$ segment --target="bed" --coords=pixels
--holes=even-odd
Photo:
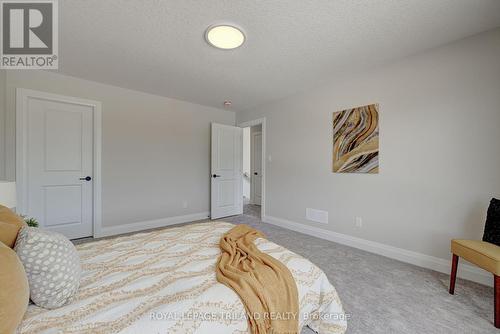
[[[161,333],[248,333],[249,328],[244,311],[244,307],[236,293],[216,280],[215,267],[220,251],[218,244],[221,236],[235,225],[224,222],[207,222],[91,242],[76,246],[80,255],[83,272],[79,291],[70,303],[58,309],[46,310],[30,304],[22,323],[18,329],[18,333]],[[321,270],[309,261],[266,239],[257,239],[255,243],[260,250],[269,254],[282,262],[290,269],[298,287],[300,318],[300,327],[307,326],[319,333],[345,333],[346,321],[342,305],[335,289]]]

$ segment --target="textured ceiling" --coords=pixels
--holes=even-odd
[[[225,99],[233,100],[232,110],[248,109],[285,97],[313,86],[340,73],[367,68],[461,38],[500,26],[500,0],[225,0],[135,0],[66,0],[59,1],[60,19],[60,73],[220,108]],[[206,27],[218,22],[235,23],[246,31],[246,44],[235,50],[223,51],[212,48],[203,40]]]

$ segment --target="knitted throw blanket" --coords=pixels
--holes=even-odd
[[[216,269],[217,280],[235,291],[239,296],[245,307],[252,334],[298,334],[298,296],[297,287],[291,273],[285,265],[269,255],[258,250],[254,243],[254,239],[265,236],[260,232],[246,225],[237,225],[225,234],[220,241],[221,254]]]

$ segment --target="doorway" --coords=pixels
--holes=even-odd
[[[211,186],[210,207],[210,216],[211,220],[245,213],[263,221],[265,217],[266,198],[265,193],[266,175],[265,171],[266,127],[266,120],[264,118],[232,126],[214,123],[211,124],[211,159],[210,182]]]
[[[243,213],[257,218],[262,219],[263,215],[264,197],[264,156],[265,158],[264,149],[264,119],[241,124],[239,126],[243,128],[243,180]]]

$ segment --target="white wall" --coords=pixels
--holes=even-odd
[[[6,165],[5,156],[5,118],[6,114],[5,113],[6,101],[5,97],[6,89],[6,76],[7,70],[0,70],[0,180],[5,179],[5,169]]]
[[[267,154],[272,157],[272,162],[266,161],[267,180],[266,215],[385,244],[449,260],[449,243],[452,238],[482,238],[486,210],[491,196],[500,197],[500,29],[489,32],[419,54],[369,72],[336,79],[329,85],[250,111],[237,114],[237,123],[267,117]],[[337,174],[331,173],[332,145],[332,112],[372,103],[380,103],[380,175]],[[326,225],[305,221],[305,207],[328,210],[330,223]],[[363,228],[355,228],[355,216],[363,217]]]
[[[210,138],[210,123],[215,122],[234,125],[235,117],[233,112],[106,85],[44,71],[9,71],[6,78],[7,84],[7,109],[5,129],[7,144],[5,157],[7,168],[7,178],[15,178],[15,88],[20,87],[102,101],[103,144],[102,151],[102,203],[104,227],[207,212],[209,208]],[[188,201],[188,208],[182,208],[183,200]]]

